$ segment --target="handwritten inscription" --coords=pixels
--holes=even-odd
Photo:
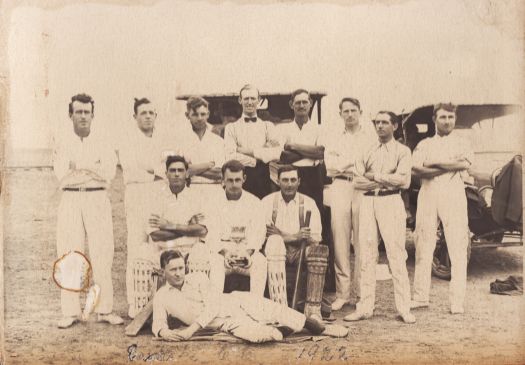
[[[346,346],[334,346],[314,344],[310,346],[303,347],[298,351],[297,356],[297,360],[334,361],[345,361],[349,359],[349,355],[347,351],[348,350]]]

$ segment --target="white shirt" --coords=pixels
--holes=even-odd
[[[243,243],[246,249],[253,249],[257,252],[261,248],[265,238],[266,230],[264,219],[261,213],[261,202],[255,195],[243,190],[241,197],[237,200],[228,200],[225,193],[219,196],[207,205],[208,226],[208,234],[206,240],[213,252],[220,252],[223,248],[231,246],[223,242],[232,242],[232,236],[244,236]]]
[[[297,192],[294,198],[287,203],[284,200],[280,191],[270,194],[262,199],[262,203],[265,220],[266,225],[272,225],[273,221],[272,217],[275,198],[277,197],[277,215],[275,225],[277,228],[287,233],[292,234],[298,233],[300,229],[299,214],[299,196],[302,196],[304,200],[304,216],[306,219],[306,212],[311,210],[311,217],[309,226],[311,230],[311,238],[317,242],[321,242],[322,238],[321,236],[322,228],[319,210],[314,200],[307,196]]]
[[[204,213],[203,212],[200,196],[193,192],[190,188],[186,187],[177,195],[171,192],[169,184],[165,182],[158,182],[163,185],[155,191],[154,203],[151,206],[151,214],[156,214],[174,224],[188,224],[191,218],[195,215]],[[200,237],[192,237],[184,236],[165,242],[166,248],[180,247],[184,250],[189,248],[199,241]],[[148,235],[157,230],[149,225],[149,221],[150,215],[148,215],[145,225],[145,230]],[[203,221],[202,219],[200,224],[205,225],[206,215]]]
[[[180,138],[179,154],[183,156],[189,164],[198,164],[213,161],[216,167],[222,167],[225,161],[225,147],[224,140],[219,136],[212,132],[208,126],[201,140],[193,130],[184,133],[184,138]],[[192,176],[191,181],[193,183],[215,183],[214,181],[202,176]]]
[[[234,159],[240,161],[244,166],[254,167],[258,159],[266,163],[270,161],[279,159],[281,149],[278,147],[271,147],[267,144],[271,141],[278,142],[274,124],[272,122],[264,121],[257,117],[257,122],[246,122],[244,114],[240,119],[235,122],[227,124],[225,127],[224,139],[225,143],[225,152],[227,160]],[[254,157],[248,156],[237,152],[237,147],[244,147],[253,149]]]
[[[441,137],[437,134],[430,138],[426,138],[419,142],[414,151],[413,158],[413,165],[421,167],[427,159],[437,160],[445,160],[454,158],[457,156],[463,156],[469,161],[471,166],[474,161],[474,154],[469,142],[465,139],[460,137],[453,131],[449,135]],[[422,185],[427,185],[432,182],[437,183],[448,183],[459,184],[463,186],[463,182],[469,178],[468,170],[464,170],[459,172],[449,172],[429,179],[421,178]]]
[[[300,128],[294,119],[292,122],[279,125],[277,129],[280,145],[284,148],[285,143],[293,143],[316,146],[321,146],[322,140],[320,137],[320,129],[319,125],[309,120]],[[302,167],[307,166],[316,166],[321,161],[307,158],[304,158],[293,163],[294,166]]]
[[[373,136],[365,130],[361,125],[356,132],[348,132],[344,126],[334,131],[329,131],[322,135],[322,140],[321,144],[325,146],[324,160],[327,170],[327,175],[332,177],[343,174],[351,174],[355,173],[355,161],[361,153],[371,146],[377,140],[377,136]],[[350,164],[354,165],[349,168],[344,168]]]
[[[136,126],[122,139],[119,149],[119,157],[123,170],[124,183],[128,184],[154,182],[154,175],[165,178],[165,166],[162,165],[162,141],[158,131],[154,130],[151,138],[147,136]],[[148,169],[154,170],[154,174],[148,173]]]
[[[117,158],[114,150],[104,133],[98,132],[92,128],[90,134],[84,138],[80,138],[72,129],[56,137],[53,158],[53,166],[55,174],[59,180],[60,188],[69,187],[81,187],[88,188],[107,187],[115,175]],[[100,182],[95,180],[86,173],[80,172],[83,169],[93,172],[106,181]],[[75,165],[75,172],[70,167],[70,162]],[[72,175],[76,175],[74,179],[71,179]]]

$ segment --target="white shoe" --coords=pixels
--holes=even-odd
[[[405,313],[401,314],[400,315],[404,323],[408,324],[412,324],[416,322],[416,319],[414,315],[408,312],[409,313]]]
[[[82,321],[88,321],[90,315],[94,310],[97,304],[98,304],[98,300],[100,295],[100,287],[96,284],[94,284],[89,290],[89,291],[86,297],[86,301],[85,306],[83,312],[81,316]]]
[[[128,311],[128,317],[132,319],[134,319],[137,314],[137,311],[136,313],[134,305],[130,305]]]
[[[80,320],[75,316],[63,316],[58,322],[58,328],[64,329],[67,328],[71,327],[74,324]]]
[[[98,314],[97,322],[107,322],[113,325],[119,325],[124,323],[123,319],[119,316],[113,313],[108,313],[110,314]]]
[[[341,338],[341,337],[345,337],[347,336],[349,332],[348,328],[345,327],[340,325],[334,324],[332,325],[326,325],[325,330],[320,334],[323,335]]]
[[[339,298],[336,298],[334,302],[331,305],[332,311],[337,311],[341,310],[344,305],[348,303],[349,302]]]
[[[453,305],[455,304],[451,305],[451,309],[450,310],[451,314],[463,314],[464,312],[464,307],[461,305]]]
[[[426,308],[429,307],[429,301],[418,301],[412,300],[410,303],[410,309],[422,308]]]
[[[358,321],[368,319],[372,317],[373,315],[373,313],[363,312],[357,310],[352,313],[348,315],[343,318],[344,321]]]

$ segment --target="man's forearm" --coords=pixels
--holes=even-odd
[[[470,163],[467,161],[452,161],[450,162],[445,162],[433,164],[431,167],[439,168],[450,172],[460,171],[468,169],[470,167]]]
[[[417,166],[413,166],[412,169],[412,175],[419,178],[431,178],[442,175],[448,171],[438,168],[434,167]]]
[[[212,168],[214,166],[209,162],[204,162],[206,163],[193,164],[189,165],[189,172],[190,176],[200,175]]]
[[[164,230],[169,231],[179,235],[180,236],[203,237],[207,234],[207,230],[205,226],[198,224],[170,224],[162,228]]]
[[[354,179],[354,183],[355,189],[362,190],[373,190],[382,188],[382,185],[374,181],[372,181],[365,177],[364,177],[359,176]]]
[[[290,144],[289,146],[290,150],[298,153],[304,157],[306,158],[315,159],[324,159],[324,152],[325,148],[322,146],[318,146],[299,144]]]
[[[216,180],[220,180],[222,177],[221,168],[219,167],[215,167],[213,168],[208,170],[198,175],[209,179]]]
[[[409,181],[407,181],[407,176],[402,174],[398,174],[394,173],[395,174],[380,174],[375,176],[375,180],[380,183],[392,188],[401,188],[409,184]]]

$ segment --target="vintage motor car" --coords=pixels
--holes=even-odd
[[[523,119],[521,106],[513,104],[458,104],[455,132],[470,140],[475,152],[475,161],[469,170],[471,181],[466,181],[465,188],[467,197],[470,238],[468,253],[469,260],[471,248],[492,248],[522,245],[522,193],[521,142]],[[435,134],[435,126],[432,119],[433,105],[427,105],[414,109],[411,113],[405,114],[402,123],[402,130],[405,143],[413,151],[420,141]],[[435,276],[444,279],[450,279],[451,265],[445,237],[440,223],[437,232],[432,271]],[[420,186],[418,179],[413,178],[409,191],[409,207],[414,218],[417,207],[417,197]],[[507,213],[506,208],[515,210],[513,214]],[[514,203],[512,207],[508,208],[506,203]],[[414,229],[414,221],[410,228]]]

